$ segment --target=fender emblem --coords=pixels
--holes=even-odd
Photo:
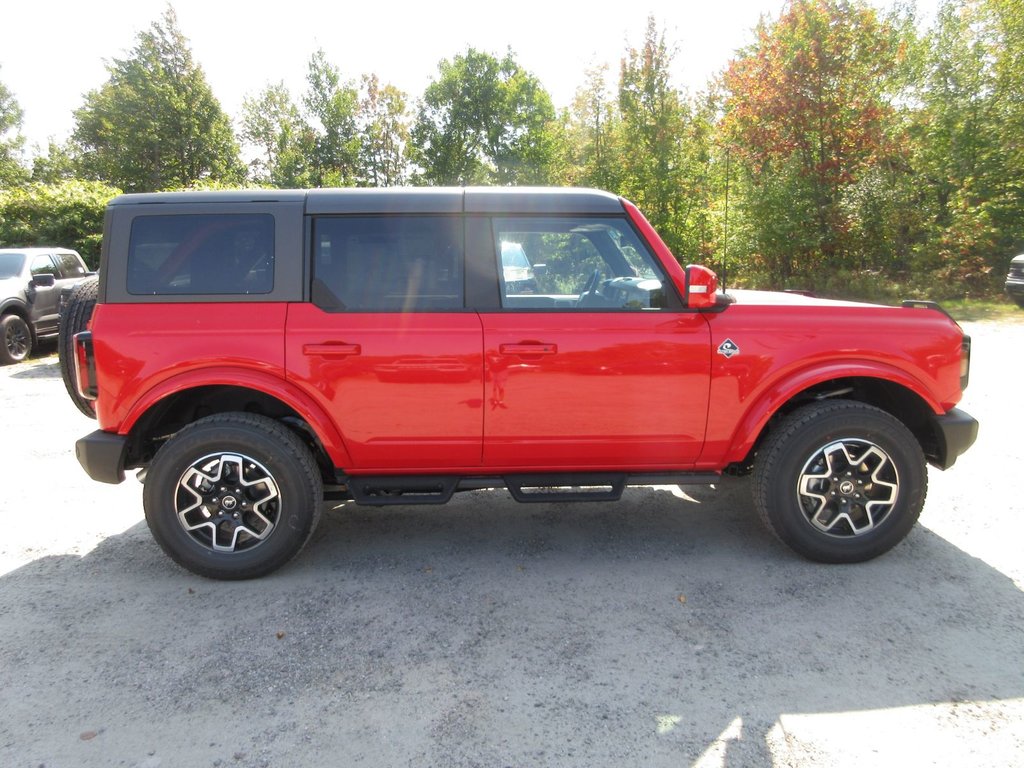
[[[717,353],[727,358],[727,359],[740,353],[739,347],[730,339],[727,339],[721,343],[717,349]]]

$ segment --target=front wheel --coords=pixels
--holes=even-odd
[[[220,579],[243,579],[264,576],[285,564],[301,550],[319,522],[323,499],[322,479],[310,452],[297,436],[275,420],[254,414],[228,413],[206,417],[184,428],[160,448],[149,467],[143,494],[145,517],[155,540],[174,561],[198,575]]]
[[[13,364],[25,360],[30,354],[32,347],[32,337],[31,330],[26,322],[19,315],[4,315],[0,323],[0,363],[5,364]]]
[[[915,437],[903,424],[887,412],[859,402],[836,400],[813,403],[789,414],[767,438],[756,459],[753,482],[754,502],[764,523],[782,541],[804,557],[821,562],[844,563],[867,561],[891,549],[907,535],[920,515],[928,488],[924,455]]]

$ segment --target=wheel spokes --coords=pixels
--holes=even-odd
[[[899,480],[894,463],[885,451],[875,444],[859,439],[842,439],[828,444],[817,451],[806,464],[798,480],[798,498],[806,518],[818,530],[836,536],[859,536],[872,530],[886,518],[899,497]]]
[[[12,357],[18,359],[25,356],[28,350],[28,338],[19,325],[11,325],[7,330],[5,341],[8,350]]]
[[[278,486],[269,471],[256,461],[240,454],[228,453],[206,456],[193,463],[183,474],[177,485],[176,508],[179,524],[201,544],[219,552],[232,552],[248,549],[266,539],[274,529],[279,515],[280,497]]]

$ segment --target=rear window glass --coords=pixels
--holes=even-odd
[[[128,262],[127,291],[134,295],[266,294],[274,290],[274,218],[268,214],[219,214],[201,215],[183,214],[136,217],[132,222]]]
[[[323,217],[316,220],[314,226],[314,259],[313,302],[322,308],[334,311],[368,311],[389,312],[454,310],[463,308],[462,247],[462,221],[460,217],[393,215],[385,217]]]

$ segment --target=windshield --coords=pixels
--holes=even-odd
[[[16,276],[21,273],[25,259],[25,255],[21,253],[0,253],[0,279],[8,278]]]

